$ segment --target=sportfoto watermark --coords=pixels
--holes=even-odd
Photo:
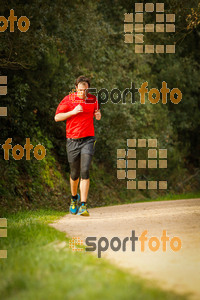
[[[7,236],[7,228],[0,228],[0,238],[8,237]],[[7,219],[5,218],[0,218],[0,227],[7,227]],[[0,259],[5,258],[7,258],[7,250],[0,250]]]
[[[3,16],[0,16],[0,29],[0,33],[6,31],[8,27],[8,22],[10,23],[10,32],[14,32],[14,22],[17,21],[17,25],[18,29],[22,32],[27,32],[30,26],[30,22],[28,18],[26,16],[22,16],[17,20],[17,16],[14,15],[14,11],[12,8],[10,11],[10,17],[9,15],[8,20]],[[4,24],[1,25],[1,23],[2,23]]]
[[[164,3],[145,3],[147,4],[139,3],[135,3],[135,13],[125,13],[124,24],[125,39],[125,43],[133,43],[133,37],[135,37],[135,53],[175,53],[175,44],[171,44],[163,45],[158,44],[154,45],[155,44],[147,45],[144,41],[144,37],[149,33],[160,33],[164,35],[164,33],[175,33],[175,14],[171,14],[165,13],[164,8]],[[156,17],[154,21],[149,24],[144,20],[148,13],[154,13]]]
[[[167,189],[167,180],[141,180],[137,179],[137,173],[139,169],[147,170],[148,169],[167,169],[167,149],[159,149],[157,143],[157,139],[153,139],[127,139],[127,149],[117,149],[117,178],[121,180],[122,179],[128,179],[127,184],[127,189],[139,189],[143,190],[148,189],[152,190],[159,189]],[[147,155],[142,158],[144,159],[139,159],[137,154],[140,150],[146,148]]]
[[[167,86],[167,84],[164,80],[162,83],[162,86],[160,90],[156,88],[151,88],[153,89],[148,90],[148,83],[147,81],[143,83],[142,83],[140,88],[136,88],[134,83],[132,81],[131,84],[131,88],[127,88],[123,91],[121,91],[117,88],[112,89],[109,95],[109,91],[105,88],[100,89],[98,92],[96,88],[87,88],[86,92],[94,94],[97,98],[98,100],[101,99],[101,104],[104,104],[108,102],[110,96],[111,103],[118,104],[122,99],[122,104],[126,104],[126,97],[129,92],[131,95],[131,103],[133,104],[136,102],[135,97],[135,93],[139,93],[140,97],[140,102],[141,104],[145,104],[145,95],[147,95],[148,99],[151,104],[157,104],[160,100],[161,98],[162,104],[166,104],[170,97],[170,101],[174,104],[178,104],[182,99],[182,93],[179,88],[174,88],[170,90]],[[74,94],[72,93],[76,90],[73,90],[69,93],[72,98],[72,101],[75,102],[79,103]],[[93,103],[97,100],[94,98],[90,99],[89,98],[87,103]],[[168,96],[169,93],[169,98]]]
[[[3,95],[7,95],[7,76],[0,76],[0,96]],[[7,107],[0,107],[0,117],[7,116]]]
[[[4,150],[4,158],[5,160],[9,160],[9,150],[12,149],[12,154],[13,158],[16,160],[21,160],[24,155],[24,150],[26,150],[26,160],[30,160],[30,152],[34,147],[33,153],[34,153],[34,157],[38,160],[42,160],[45,156],[46,154],[46,150],[44,146],[40,144],[36,145],[35,148],[30,142],[30,138],[26,138],[26,143],[23,148],[22,146],[18,144],[16,145],[12,148],[12,146],[10,143],[12,142],[12,138],[8,138],[2,146],[2,147]],[[40,149],[41,153],[39,154],[38,150],[39,151]],[[19,151],[19,153],[16,152]]]
[[[86,248],[85,247],[85,251],[92,252],[97,250],[97,254],[98,258],[101,258],[101,253],[107,251],[110,246],[112,251],[117,252],[121,249],[124,253],[126,250],[127,241],[131,241],[131,251],[135,252],[135,243],[138,242],[140,243],[140,252],[144,252],[148,249],[153,252],[158,251],[162,246],[162,252],[166,252],[168,246],[172,251],[176,252],[180,250],[182,245],[180,238],[175,236],[170,239],[165,230],[162,231],[162,235],[160,238],[153,236],[148,239],[147,235],[149,230],[144,230],[139,237],[135,235],[135,230],[132,230],[132,234],[130,237],[126,237],[122,240],[118,237],[113,237],[110,241],[105,237],[100,237],[97,241],[97,237],[87,237],[85,240],[85,244],[90,247]],[[84,251],[83,248],[76,248],[75,245],[83,245],[83,241],[78,237],[73,237],[69,242],[69,247],[74,251]]]

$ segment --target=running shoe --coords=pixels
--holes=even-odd
[[[77,214],[83,216],[89,216],[89,213],[87,209],[87,204],[83,205],[80,206]]]
[[[77,194],[78,195],[78,199],[77,200],[73,200],[71,197],[71,201],[69,211],[71,214],[77,214],[79,208],[80,196],[81,195]]]

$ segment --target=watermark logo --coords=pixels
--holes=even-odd
[[[33,152],[34,153],[34,157],[38,160],[42,160],[45,156],[46,154],[46,150],[44,146],[40,144],[39,144],[36,146],[35,147],[30,143],[30,138],[26,138],[26,142],[23,148],[19,143],[12,148],[12,146],[10,143],[12,142],[12,138],[8,138],[2,146],[2,147],[4,151],[4,158],[5,160],[9,160],[9,150],[12,149],[12,153],[13,158],[16,160],[21,160],[24,155],[24,150],[26,150],[26,160],[30,160],[30,151],[34,148]],[[40,151],[42,153],[39,153],[39,149]],[[18,154],[17,152],[18,150]]]
[[[81,237],[73,237],[72,240],[69,241],[69,248],[70,248],[74,251],[83,251],[83,248],[77,248],[76,245],[82,246],[83,245],[83,241],[79,238]]]
[[[144,230],[139,237],[135,235],[135,230],[132,230],[132,234],[130,237],[126,237],[122,240],[118,237],[113,237],[110,241],[105,237],[100,237],[97,241],[97,237],[88,237],[85,239],[85,243],[88,247],[85,248],[85,251],[89,252],[93,252],[97,250],[97,254],[98,258],[102,258],[101,257],[102,252],[106,252],[110,248],[112,251],[117,252],[121,249],[124,253],[127,249],[127,245],[130,241],[130,248],[133,253],[135,250],[136,242],[140,243],[140,252],[144,252],[148,250],[155,252],[160,249],[164,252],[167,252],[167,247],[171,249],[172,251],[177,252],[181,249],[182,245],[181,239],[176,236],[171,238],[167,235],[167,231],[165,230],[162,231],[162,235],[159,240],[159,238],[155,236],[147,238],[148,230]],[[74,251],[84,251],[84,248],[76,248],[75,245],[83,245],[83,241],[78,237],[74,237],[69,241],[70,248]]]
[[[125,13],[124,25],[125,39],[125,43],[133,43],[133,32],[135,32],[135,53],[175,53],[175,44],[168,45],[170,44],[164,45],[148,45],[144,44],[144,36],[143,32],[148,33],[154,33],[152,32],[161,33],[171,33],[175,32],[175,14],[164,14],[164,3],[156,3],[156,5],[153,3],[135,3],[135,13]],[[144,25],[144,19],[145,13],[152,13],[155,11],[156,17],[156,24],[148,24]]]
[[[141,88],[137,89],[140,94],[140,102],[141,104],[145,104],[145,96],[146,92],[148,95],[148,99],[152,104],[156,104],[159,102],[160,98],[160,92],[162,95],[162,104],[166,104],[167,102],[167,94],[170,93],[170,99],[173,104],[178,104],[182,99],[182,95],[181,91],[177,88],[173,88],[170,92],[170,90],[171,89],[167,88],[167,84],[164,80],[162,83],[162,87],[159,92],[159,90],[155,88],[150,89],[150,91],[148,91],[147,85],[148,87],[148,82],[146,82],[142,83]],[[152,96],[155,94],[155,97]],[[175,96],[176,93],[176,98]]]
[[[94,95],[89,95],[89,93],[94,93],[96,92],[96,88],[89,88],[85,90],[85,95],[86,99],[83,99],[79,98],[79,94],[77,92],[76,94],[76,89],[72,89],[69,93],[69,97],[70,101],[72,101],[74,103],[81,104],[85,103],[86,104],[94,104],[96,101],[96,97],[92,96]]]
[[[4,158],[5,160],[9,160],[9,150],[13,149],[12,150],[12,155],[15,160],[21,160],[24,155],[24,150],[26,150],[26,160],[30,160],[30,152],[33,148],[33,152],[34,156],[37,160],[41,160],[45,157],[46,153],[46,150],[44,146],[40,144],[36,145],[35,149],[32,144],[30,142],[30,138],[26,138],[26,142],[23,148],[20,144],[18,144],[13,147],[10,143],[12,142],[12,138],[8,138],[2,146],[2,148],[4,151]],[[7,76],[0,76],[0,95],[7,95]],[[7,116],[7,107],[0,107],[0,117]]]
[[[168,98],[170,98],[170,101],[174,104],[178,104],[182,99],[182,93],[179,88],[174,88],[170,91],[171,90],[167,87],[167,83],[164,81],[162,82],[162,86],[160,90],[155,88],[148,90],[148,83],[147,81],[143,83],[142,83],[140,88],[136,88],[134,83],[131,82],[131,88],[126,88],[122,93],[119,89],[115,88],[111,90],[110,94],[109,96],[109,91],[105,88],[100,89],[98,92],[96,88],[87,88],[88,92],[95,94],[98,100],[101,100],[101,104],[104,104],[108,102],[110,96],[111,103],[118,104],[122,99],[122,104],[126,104],[126,97],[128,93],[131,93],[131,102],[132,104],[136,102],[135,99],[135,93],[139,93],[140,98],[140,102],[141,104],[145,104],[145,97],[146,93],[148,95],[148,99],[151,104],[157,104],[160,100],[160,98],[163,104],[167,104]],[[75,100],[76,97],[75,94],[70,94],[74,102],[80,103],[79,100]],[[91,103],[93,103],[97,100],[93,99],[91,99]],[[168,94],[171,96],[167,98]],[[162,100],[161,98],[161,94],[162,96]]]
[[[0,76],[0,96],[3,95],[7,95],[7,76]],[[7,107],[0,107],[0,117],[7,116]]]
[[[14,15],[14,11],[12,8],[10,11],[10,15],[7,20],[4,16],[0,16],[0,33],[6,31],[8,27],[8,21],[10,24],[10,32],[14,32],[14,29],[15,21],[17,21],[17,26],[19,31],[20,30],[22,32],[27,32],[30,26],[30,22],[28,18],[26,16],[22,16],[17,20],[17,16]]]
[[[7,228],[1,228],[3,227],[7,227],[7,219],[5,218],[0,218],[0,238],[7,237]],[[7,250],[0,250],[0,259],[3,258],[7,258]]]
[[[147,169],[145,168],[154,169],[158,168],[162,169],[167,169],[167,149],[158,149],[157,144],[157,139],[127,139],[127,149],[117,149],[117,179],[128,179],[127,184],[127,189],[143,189],[141,190],[148,189],[167,189],[167,180],[160,181],[142,180],[136,180],[136,169]],[[136,159],[136,153],[139,148],[147,148],[145,147],[151,148],[148,151],[148,159]]]

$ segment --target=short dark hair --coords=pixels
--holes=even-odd
[[[75,86],[78,86],[79,83],[85,83],[83,82],[88,83],[88,87],[90,87],[90,79],[89,78],[82,75],[83,76],[80,76],[76,79],[75,84]]]

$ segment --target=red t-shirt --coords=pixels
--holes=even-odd
[[[93,95],[88,93],[87,98],[86,100],[81,99],[77,96],[77,92],[75,92],[63,98],[63,99],[58,106],[55,115],[59,113],[63,113],[71,111],[78,105],[80,104],[83,108],[83,112],[81,112],[68,118],[66,121],[66,138],[81,138],[89,136],[95,136],[93,119],[95,110],[99,109],[98,101],[96,97],[96,96]]]

